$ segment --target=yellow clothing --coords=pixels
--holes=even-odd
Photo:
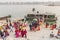
[[[20,26],[21,30],[25,30],[27,28],[22,26],[21,27]]]
[[[40,25],[43,26],[43,22],[40,22]]]
[[[23,30],[23,26],[20,26],[20,29]]]
[[[0,26],[0,30],[2,30],[2,26]]]
[[[23,30],[27,29],[25,28],[27,27],[23,27]]]

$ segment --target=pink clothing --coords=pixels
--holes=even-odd
[[[8,31],[4,31],[5,35],[5,37],[9,36],[9,35]]]
[[[21,36],[21,31],[16,29],[15,32],[16,38],[20,36]]]
[[[10,29],[7,23],[6,28],[6,29]]]
[[[27,31],[25,28],[24,33],[26,36]]]
[[[32,27],[32,31],[36,30],[34,29],[36,28]]]
[[[21,34],[23,38],[24,36],[24,31],[22,29]]]
[[[22,24],[24,27],[28,26],[28,24],[26,22]]]
[[[27,34],[27,31],[26,30],[22,30],[21,33],[22,37],[25,37],[23,36]]]
[[[14,27],[16,30],[17,26],[17,25],[18,24],[14,23]]]

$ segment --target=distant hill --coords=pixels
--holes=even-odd
[[[0,2],[0,5],[37,5],[35,4],[42,5],[53,6],[60,6],[60,2]]]

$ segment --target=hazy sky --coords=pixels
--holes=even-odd
[[[45,2],[50,1],[55,2],[56,1],[60,1],[60,0],[0,0],[0,2]]]

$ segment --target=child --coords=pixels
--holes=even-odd
[[[18,27],[16,22],[14,22],[14,25],[13,25],[15,29]]]
[[[5,35],[5,37],[9,36],[9,34],[6,28],[4,31]]]
[[[26,27],[22,25],[20,26],[21,30],[24,30]]]
[[[27,23],[25,21],[24,24],[25,28],[27,25]]]
[[[13,32],[13,27],[11,21],[9,26],[10,28],[10,32]]]
[[[3,25],[3,30],[7,29],[6,28],[6,25]]]
[[[38,26],[37,29],[38,32],[40,30],[40,26]]]
[[[21,30],[21,36],[24,37],[24,32],[25,31]]]
[[[56,22],[54,25],[54,28],[56,28],[57,24],[56,26]]]
[[[35,27],[34,31],[36,31],[38,24],[36,21],[34,24],[34,29]]]
[[[51,30],[54,30],[54,25],[52,25],[50,26]]]
[[[22,37],[28,38],[27,37],[27,33],[26,29],[24,30],[22,30],[21,33]]]
[[[8,23],[6,26],[6,29],[10,29]]]
[[[6,40],[5,32],[3,32],[3,34],[2,39],[5,40]]]
[[[32,27],[32,31],[35,31],[35,27],[33,25]]]
[[[60,35],[60,30],[59,28],[57,35]]]
[[[22,26],[21,34],[23,38],[25,35],[25,39],[27,37],[26,32],[27,34],[26,27],[24,26]]]
[[[19,29],[19,36],[21,36],[21,29]]]
[[[15,32],[16,38],[18,38],[21,34],[19,33],[21,33],[18,27],[17,29],[16,27]]]
[[[13,29],[11,25],[10,28],[10,32],[13,32]]]
[[[3,40],[6,40],[5,35],[5,33],[1,31],[0,30],[0,35]]]
[[[33,21],[32,24],[29,26],[31,26],[31,30],[34,31],[35,29],[35,23]]]
[[[30,32],[32,29],[32,24],[30,24],[29,26],[30,28]]]
[[[49,24],[47,23],[46,23],[46,27],[47,29]]]
[[[0,37],[3,37],[4,35],[2,31],[0,29]]]
[[[17,21],[17,26],[20,27],[20,23],[21,22]]]
[[[26,39],[27,37],[27,30],[25,28],[24,33]]]

